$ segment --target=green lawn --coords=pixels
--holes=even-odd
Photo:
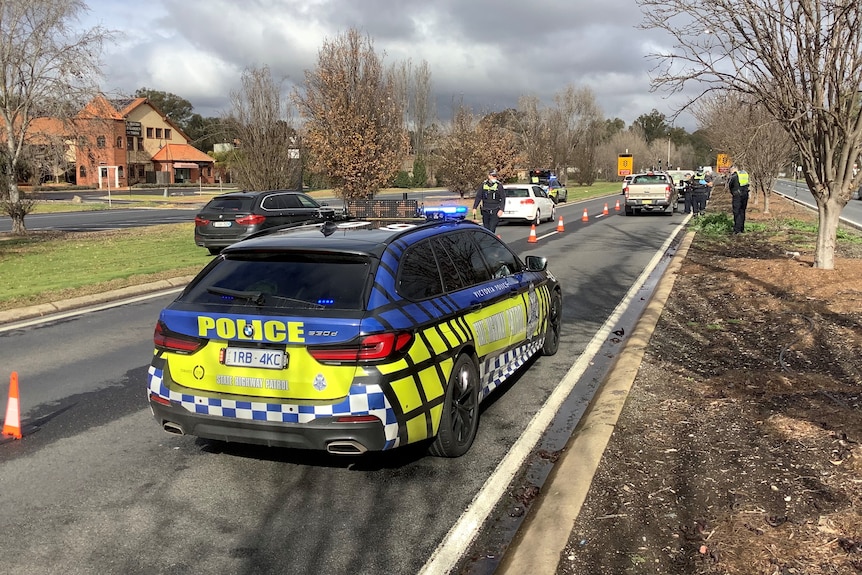
[[[5,236],[0,242],[0,274],[4,278],[0,285],[0,309],[53,301],[66,297],[103,291],[170,277],[192,275],[204,266],[211,258],[206,250],[193,244],[193,223],[184,223],[102,232],[80,233],[33,233],[24,237]]]

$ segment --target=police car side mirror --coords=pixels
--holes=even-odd
[[[547,258],[539,256],[529,255],[525,257],[525,263],[528,270],[534,272],[538,272],[543,271],[547,269]]]

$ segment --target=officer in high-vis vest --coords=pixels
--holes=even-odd
[[[483,182],[482,189],[477,192],[473,207],[473,213],[474,221],[476,218],[476,210],[481,206],[482,221],[484,226],[492,232],[495,232],[501,216],[502,216],[506,197],[503,185],[497,178],[497,173],[495,169],[488,172],[488,178]]]
[[[738,166],[731,166],[731,173],[727,186],[732,196],[732,206],[734,222],[733,233],[739,234],[744,232],[744,228],[746,212],[749,196],[749,175],[746,171],[738,169]]]

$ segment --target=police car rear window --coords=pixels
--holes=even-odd
[[[283,255],[248,255],[228,257],[217,263],[181,297],[181,302],[228,307],[234,310],[245,309],[244,313],[269,311],[282,313],[286,310],[363,310],[366,297],[364,291],[371,264],[368,258],[358,256],[338,255],[302,254]]]

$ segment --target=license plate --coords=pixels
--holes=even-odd
[[[652,204],[652,200],[644,200],[643,199],[642,204]]]
[[[249,367],[271,369],[286,369],[288,364],[288,357],[285,352],[272,350],[232,347],[228,347],[224,349],[223,364],[229,366]]]
[[[213,227],[224,228],[230,227],[233,223],[229,221],[216,221],[214,222],[213,223]]]

